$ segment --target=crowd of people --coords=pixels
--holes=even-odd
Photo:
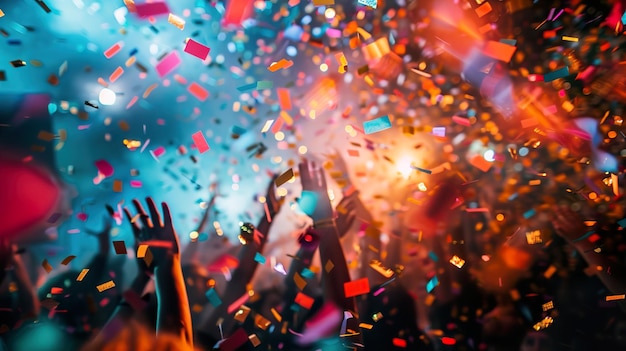
[[[452,213],[455,201],[468,195],[460,179],[446,178],[424,198],[411,182],[398,180],[385,199],[389,205],[384,219],[378,223],[351,182],[346,183],[340,200],[333,209],[323,164],[303,159],[296,174],[303,188],[297,206],[313,220],[291,237],[299,245],[279,283],[262,290],[255,289],[255,270],[266,263],[264,256],[274,218],[286,204],[275,193],[276,176],[268,183],[264,214],[258,224],[242,223],[238,246],[209,228],[211,210],[219,200],[218,186],[211,187],[211,197],[197,231],[211,234],[208,241],[181,245],[167,203],[158,206],[154,199],[136,200],[121,213],[109,206],[102,231],[90,233],[98,238],[99,247],[85,272],[70,270],[36,283],[32,281],[21,257],[25,251],[4,239],[2,243],[2,293],[1,318],[3,348],[10,350],[325,350],[357,349],[458,350],[619,350],[624,347],[625,317],[620,302],[603,302],[600,297],[622,294],[625,290],[623,232],[619,227],[597,223],[593,236],[578,214],[566,207],[554,209],[552,219],[555,236],[547,243],[530,246],[530,233],[517,233],[502,239],[488,234],[476,235],[481,213]],[[133,232],[133,255],[112,260],[112,226]],[[336,154],[324,164],[338,170],[347,166]],[[120,281],[132,271],[128,284],[102,284],[107,281]],[[348,256],[353,254],[358,262],[350,267]],[[374,224],[365,229],[359,223]],[[128,269],[129,260],[136,269]]]

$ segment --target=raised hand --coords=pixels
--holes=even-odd
[[[179,243],[177,235],[172,223],[171,214],[168,205],[164,202],[161,203],[163,214],[162,219],[153,199],[149,197],[146,200],[150,214],[148,215],[139,201],[134,198],[133,202],[140,219],[143,227],[137,236],[142,237],[146,240],[142,244],[147,244],[153,257],[154,266],[156,267],[170,263],[175,258],[179,258]],[[133,232],[136,233],[136,228],[133,223]],[[127,216],[131,215],[127,212]]]
[[[570,209],[565,207],[559,207],[554,210],[554,215],[552,223],[556,233],[558,235],[570,243],[575,244],[581,241],[581,240],[590,229],[584,225],[583,221],[580,219],[579,215]]]
[[[313,193],[316,198],[316,205],[311,215],[310,216],[314,221],[332,219],[333,217],[333,210],[327,189],[327,185],[323,168],[307,160],[303,160],[299,165],[299,170],[303,192],[306,191]]]
[[[268,212],[271,217],[275,216],[280,210],[284,202],[284,198],[277,198],[275,191],[275,182],[279,175],[274,175],[271,182],[269,183],[266,194],[266,203]]]
[[[110,247],[110,234],[112,226],[113,220],[114,210],[110,205],[105,205],[109,216],[105,216],[103,220],[103,229],[98,231],[87,229],[85,231],[87,234],[96,237],[99,243],[99,254],[108,255],[108,251]]]
[[[335,222],[337,229],[338,234],[340,238],[344,237],[350,229],[354,223],[356,219],[356,210],[358,198],[358,192],[354,192],[348,196],[344,196],[336,207],[336,211],[338,215]]]

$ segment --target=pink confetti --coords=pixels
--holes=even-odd
[[[170,14],[170,10],[165,2],[144,2],[146,3],[136,4],[135,3],[136,13],[138,17],[144,19],[153,16]]]
[[[173,51],[167,55],[167,56],[157,63],[155,67],[159,76],[162,78],[170,73],[176,69],[182,62],[182,61],[177,51]]]
[[[108,161],[104,160],[99,160],[95,162],[95,164],[99,173],[105,177],[109,177],[113,175],[114,171],[114,169]]]
[[[88,219],[88,215],[85,213],[81,213],[83,212],[79,213],[78,212],[77,217],[78,219],[84,222]]]
[[[134,188],[141,188],[142,186],[142,182],[138,180],[131,180],[130,182],[130,186]]]
[[[202,60],[206,60],[209,54],[210,50],[210,48],[193,40],[194,39],[189,39],[186,44],[185,49],[184,47],[184,52],[188,53]]]
[[[155,155],[153,156],[159,157],[165,154],[165,148],[161,146],[151,152]]]
[[[192,135],[192,138],[197,148],[200,153],[203,153],[209,150],[210,148],[202,132],[198,131]]]

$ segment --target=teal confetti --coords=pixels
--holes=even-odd
[[[222,301],[218,295],[214,288],[210,288],[205,294],[210,303],[215,307],[217,307],[221,305],[222,303]]]
[[[439,283],[438,278],[435,276],[427,283],[426,288],[426,289],[429,294]]]
[[[255,255],[255,261],[263,265],[266,263],[266,259],[263,255],[258,252]]]
[[[368,121],[364,122],[363,125],[365,134],[371,134],[375,133],[391,128],[391,124],[390,120],[388,116],[384,116]]]

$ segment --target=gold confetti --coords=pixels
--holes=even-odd
[[[116,286],[113,280],[111,280],[109,281],[99,285],[96,287],[99,292],[101,293],[105,291],[115,287]]]
[[[458,268],[462,268],[464,266],[465,262],[463,259],[455,255],[449,261],[450,263]]]
[[[86,275],[89,271],[89,269],[83,269],[79,274],[77,278],[76,277],[76,281],[82,281]]]
[[[606,301],[613,301],[622,300],[626,299],[626,294],[622,294],[620,295],[616,295],[606,296]]]

